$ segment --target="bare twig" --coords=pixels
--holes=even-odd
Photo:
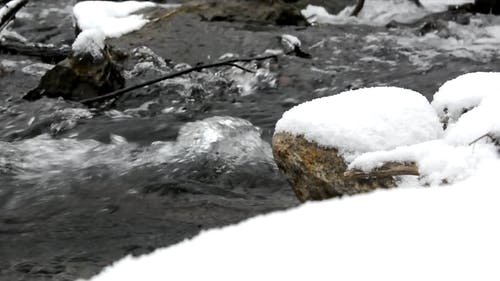
[[[200,65],[176,72],[154,79],[145,82],[129,87],[125,88],[106,94],[97,97],[81,100],[80,102],[87,105],[100,101],[120,96],[128,92],[150,85],[154,84],[161,81],[173,78],[196,71],[200,71],[204,69],[225,66],[234,66],[248,71],[249,70],[234,64],[237,62],[241,62],[260,61],[279,57],[274,54],[265,56],[248,58],[238,59],[233,59],[229,60],[210,64]]]
[[[246,68],[235,63],[228,63],[228,65],[238,68],[246,72],[253,73],[255,73],[255,71],[248,68]]]
[[[477,138],[468,144],[470,145],[474,144],[480,140],[486,137],[488,137],[493,140],[494,138],[489,134],[491,133],[487,133]]]
[[[393,162],[389,162],[378,168],[369,172],[365,172],[357,169],[351,170],[347,170],[344,174],[344,178],[353,180],[357,179],[376,177],[385,177],[403,175],[414,175],[419,176],[420,174],[417,167],[416,163],[412,162],[405,163]]]
[[[18,11],[28,3],[28,0],[13,0],[9,2],[4,6],[5,7],[0,8],[0,31],[2,31],[7,25],[15,16]]]
[[[66,58],[70,53],[72,49],[68,46],[57,46],[35,43],[6,42],[0,41],[0,53],[6,53],[37,57],[46,62],[58,62]]]

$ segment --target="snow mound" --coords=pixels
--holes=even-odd
[[[419,168],[421,183],[439,184],[443,182],[454,182],[463,180],[475,174],[479,166],[498,158],[498,148],[485,136],[489,135],[498,139],[500,133],[500,88],[496,82],[500,77],[500,73],[491,73],[478,72],[463,75],[444,83],[435,95],[432,104],[438,112],[442,120],[448,124],[442,139],[409,146],[402,146],[389,151],[379,151],[362,154],[351,162],[349,168],[367,171],[377,168],[388,162],[415,162]]]
[[[73,12],[77,25],[82,31],[76,39],[73,45],[73,52],[78,53],[87,52],[93,55],[99,53],[98,58],[102,49],[96,49],[104,44],[104,39],[112,37],[118,37],[142,27],[149,21],[141,15],[133,13],[143,9],[156,6],[156,4],[151,2],[126,1],[122,2],[99,1],[84,1],[76,4],[73,9]]]
[[[422,95],[414,91],[395,87],[375,87],[350,91],[327,97],[316,99],[296,106],[284,113],[282,118],[277,122],[275,133],[287,132],[297,135],[303,135],[307,140],[312,141],[324,146],[337,148],[347,158],[364,152],[393,149],[398,146],[414,144],[442,137],[442,128],[434,109]]]
[[[497,160],[481,167],[475,177],[456,185],[429,189],[417,188],[405,188],[379,191],[369,194],[306,204],[296,209],[251,219],[238,225],[207,231],[191,240],[139,257],[127,257],[105,269],[90,281],[165,280],[373,280],[499,280],[498,264],[500,257],[500,228],[496,222],[500,211],[500,192],[497,174],[500,167],[500,162]]]
[[[432,104],[442,119],[452,123],[456,122],[462,113],[480,105],[484,99],[491,97],[500,96],[500,73],[496,72],[476,72],[462,75],[443,84],[433,98]]]

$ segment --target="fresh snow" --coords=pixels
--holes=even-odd
[[[355,90],[313,100],[296,106],[284,113],[282,118],[277,122],[275,132],[287,132],[297,135],[303,135],[307,140],[312,141],[324,146],[337,148],[347,158],[366,152],[392,149],[398,146],[414,144],[442,137],[442,127],[434,110],[427,100],[420,94],[411,90],[393,87],[374,87]]]
[[[378,151],[362,154],[351,162],[348,167],[368,171],[378,167],[389,161],[404,162],[415,162],[421,174],[421,183],[431,183],[438,184],[442,182],[455,182],[474,175],[477,171],[478,167],[497,158],[498,150],[485,135],[489,134],[497,138],[500,134],[500,88],[497,84],[500,77],[500,73],[492,73],[477,72],[462,75],[443,84],[433,98],[432,104],[440,115],[442,120],[448,124],[442,139],[409,146],[402,146],[390,151]]]
[[[149,255],[134,257],[129,256],[105,269],[90,281],[181,280],[336,280],[416,280],[499,280],[500,244],[500,228],[497,222],[500,212],[498,178],[500,163],[497,159],[484,164],[475,176],[463,182],[450,186],[426,188],[405,188],[386,190],[350,197],[306,204],[291,210],[254,218],[234,226],[206,231],[195,238],[170,247],[158,250]]]
[[[142,15],[134,13],[140,10],[156,6],[156,4],[151,2],[128,1],[122,2],[97,1],[84,1],[76,4],[73,9],[73,13],[78,26],[82,31],[75,41],[72,47],[75,53],[85,52],[89,52],[94,55],[102,50],[97,48],[104,45],[104,39],[112,37],[118,37],[142,27],[149,21]]]
[[[449,119],[449,122],[454,122],[460,117],[463,112],[479,105],[487,98],[496,97],[500,96],[500,73],[496,72],[476,72],[462,75],[443,84],[433,98],[432,105],[434,106],[441,118]]]

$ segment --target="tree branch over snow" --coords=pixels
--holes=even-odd
[[[147,86],[154,84],[161,81],[181,76],[192,72],[199,71],[204,69],[220,67],[225,66],[233,66],[248,72],[254,72],[254,71],[235,64],[241,62],[261,61],[271,59],[276,59],[279,55],[273,54],[271,55],[238,59],[233,59],[225,61],[217,62],[209,64],[200,65],[176,72],[151,80],[129,87],[118,90],[107,94],[92,98],[81,100],[80,102],[84,104],[89,105],[93,103],[113,98],[118,97],[128,92]]]
[[[0,8],[0,33],[7,25],[15,16],[18,11],[28,3],[28,0],[13,0],[9,2],[4,6],[5,7]]]
[[[379,168],[366,172],[356,169],[348,170],[344,173],[344,177],[348,179],[356,179],[378,177],[384,177],[404,175],[412,175],[419,176],[420,174],[417,167],[416,163],[412,162],[405,163],[393,162],[389,162],[384,164]]]

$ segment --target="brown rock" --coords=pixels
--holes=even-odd
[[[278,133],[274,135],[272,144],[274,159],[278,166],[284,173],[287,177],[298,199],[303,202],[309,200],[319,200],[346,195],[351,195],[359,193],[368,192],[378,188],[387,188],[395,186],[395,181],[393,177],[362,178],[354,179],[348,179],[343,175],[347,168],[346,162],[338,153],[338,149],[322,147],[314,143],[307,140],[302,136],[296,136],[289,133]]]
[[[56,98],[61,97],[65,99],[76,101],[94,97],[108,93],[124,87],[125,81],[113,59],[111,54],[107,48],[102,51],[102,57],[95,58],[89,54],[79,54],[77,57],[72,55],[59,63],[42,77],[38,87],[32,90],[22,98],[29,100],[35,100],[43,97]]]

